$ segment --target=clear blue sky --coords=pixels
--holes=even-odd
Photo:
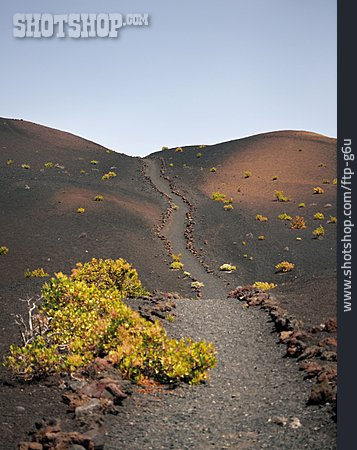
[[[74,133],[121,152],[133,155],[145,155],[165,146],[179,146],[204,143],[210,144],[272,130],[303,129],[336,137],[336,0],[129,0],[124,1],[104,0],[7,0],[0,3],[0,53],[1,57],[0,84],[0,116],[25,119]],[[64,14],[75,13],[149,13],[150,27],[127,27],[121,30],[119,39],[17,39],[13,37],[12,17],[15,12]]]

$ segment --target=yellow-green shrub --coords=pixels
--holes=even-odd
[[[0,255],[6,255],[9,251],[8,247],[4,246],[0,246]]]
[[[289,272],[293,270],[295,266],[296,265],[287,261],[282,261],[275,266],[276,272],[280,272],[285,273]]]
[[[38,315],[47,318],[48,328],[42,335],[35,336],[33,340],[22,347],[14,345],[10,346],[10,354],[5,360],[5,364],[13,370],[16,374],[28,379],[53,373],[66,372],[74,372],[78,369],[86,366],[97,356],[105,357],[117,367],[126,378],[139,381],[145,377],[150,377],[165,382],[185,381],[191,383],[198,383],[207,377],[207,370],[216,364],[214,344],[208,344],[204,341],[195,342],[190,339],[170,339],[159,322],[151,323],[132,310],[122,301],[122,297],[131,289],[119,283],[111,270],[116,262],[102,261],[97,274],[98,260],[91,263],[79,264],[70,277],[60,273],[44,285],[42,292],[43,302],[38,311]],[[105,273],[105,268],[109,268],[109,274]]]
[[[102,180],[107,180],[115,177],[118,175],[113,171],[109,171],[109,172],[105,174],[102,176]]]
[[[32,270],[32,271],[28,269],[25,271],[24,276],[27,278],[43,277],[47,277],[50,275],[46,272],[45,272],[43,268],[39,268]]]
[[[258,214],[254,217],[257,218],[255,219],[261,222],[267,222],[268,220],[268,218],[267,217],[260,214]]]
[[[306,223],[305,219],[301,216],[295,216],[291,221],[291,229],[306,229]]]
[[[93,284],[100,289],[104,290],[117,289],[123,297],[136,297],[147,294],[146,290],[143,287],[136,270],[133,266],[124,259],[120,258],[116,260],[108,259],[99,259],[93,258],[90,262],[84,263],[77,263],[76,268],[72,270],[71,278],[74,280],[83,281],[89,284]]]
[[[290,199],[284,195],[283,191],[278,191],[277,189],[274,193],[277,200],[277,201],[284,202],[288,202]]]

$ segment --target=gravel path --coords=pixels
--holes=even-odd
[[[309,390],[309,382],[303,381],[295,360],[283,358],[283,347],[276,345],[276,336],[272,331],[272,324],[267,321],[267,317],[258,310],[244,309],[237,300],[225,298],[225,287],[223,281],[212,274],[207,274],[196,259],[185,247],[184,235],[185,205],[180,198],[170,192],[167,181],[161,178],[158,163],[149,160],[148,174],[155,185],[163,192],[167,193],[179,207],[169,224],[162,231],[172,242],[174,249],[182,252],[185,266],[195,277],[205,283],[202,300],[177,300],[177,321],[166,326],[168,333],[174,337],[190,336],[195,339],[205,339],[214,343],[218,352],[218,366],[212,370],[208,383],[197,387],[183,386],[162,392],[143,394],[135,391],[130,399],[125,402],[118,415],[108,419],[107,450],[129,449],[206,449],[210,448],[255,449],[294,449],[329,450],[335,449],[335,427],[324,408],[306,406]]]

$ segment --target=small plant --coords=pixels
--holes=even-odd
[[[117,176],[116,172],[112,171],[110,171],[102,176],[102,180],[108,180]]]
[[[244,172],[244,178],[248,178],[252,176],[252,172],[248,170],[247,170],[245,171]]]
[[[86,174],[86,171],[82,169],[81,171],[80,169],[80,174]]]
[[[178,261],[174,261],[170,264],[170,268],[173,270],[182,270],[184,266],[184,264],[182,262]]]
[[[313,193],[316,194],[323,194],[324,192],[324,191],[321,187],[317,186],[319,187],[315,187],[313,190]]]
[[[6,164],[10,166],[11,165],[15,162],[11,159],[8,159],[6,163]]]
[[[255,217],[256,220],[262,222],[267,222],[268,220],[268,218],[267,217],[260,214],[257,214]]]
[[[175,164],[171,163],[169,165],[170,168],[174,167],[174,165]]]
[[[324,227],[321,225],[318,227],[314,230],[313,230],[312,234],[313,234],[315,238],[322,238],[324,236],[325,232]]]
[[[178,210],[179,208],[179,206],[177,204],[173,203],[172,203],[171,207],[173,208],[171,209]]]
[[[199,158],[203,156],[203,154],[199,152],[199,153],[196,154],[196,157]]]
[[[234,209],[233,205],[231,204],[226,204],[223,206],[224,210],[229,211]]]
[[[302,238],[300,237],[296,237],[296,241],[302,241]]]
[[[285,213],[283,213],[279,215],[278,218],[279,220],[286,221],[291,221],[292,219],[293,218],[289,215]]]
[[[291,221],[291,229],[306,229],[306,223],[305,219],[301,216],[295,216]]]
[[[30,165],[26,164],[22,164],[21,167],[26,170],[29,170],[30,169]]]
[[[211,196],[212,200],[220,202],[220,201],[224,201],[226,197],[226,195],[222,193],[218,192],[213,192]]]
[[[259,237],[258,235],[258,240],[260,240],[261,241],[266,239],[264,235],[260,235]]]
[[[267,282],[261,282],[257,281],[253,284],[253,288],[254,287],[260,290],[265,292],[266,291],[276,288],[277,286],[276,284]]]
[[[210,172],[215,173],[217,171],[216,167],[211,167],[210,170]]]
[[[330,184],[330,181],[326,179],[324,179],[323,182],[323,184]]]
[[[314,214],[313,219],[316,220],[324,220],[325,217],[323,213],[318,212]]]
[[[337,217],[334,216],[330,216],[330,218],[328,222],[326,223],[337,223]]]
[[[53,168],[54,166],[53,162],[49,162],[51,161],[44,163],[44,167],[47,168]]]
[[[305,208],[306,206],[306,204],[302,202],[302,204],[301,202],[298,206],[298,208]]]
[[[175,322],[175,316],[172,314],[168,314],[166,318],[168,321],[172,323]]]
[[[282,202],[286,202],[290,201],[290,199],[284,195],[283,191],[278,191],[277,189],[274,193],[275,197],[276,197],[277,201]]]
[[[295,264],[291,263],[287,261],[282,261],[275,266],[275,269],[277,273],[286,273],[291,271],[295,268]]]
[[[189,278],[190,276],[191,278],[191,273],[190,272],[184,271],[183,274],[184,276]]]
[[[78,215],[79,214],[81,214],[85,213],[85,208],[81,207],[80,206],[77,210]]]
[[[182,254],[180,253],[178,254],[172,254],[171,256],[173,261],[170,265],[170,268],[173,270],[182,270],[184,266],[184,265],[181,261]]]
[[[201,149],[205,148],[207,146],[202,144],[201,146],[200,144],[198,148]]]
[[[279,177],[275,175],[273,176],[272,177],[272,181],[276,181],[278,178]]]
[[[332,180],[332,184],[336,186],[337,184],[337,178],[335,178]]]
[[[95,165],[96,165],[100,162],[96,160],[92,160],[91,159],[90,164]]]
[[[173,261],[181,261],[182,255],[182,253],[177,253],[179,254],[172,254],[171,257]]]
[[[238,186],[237,188],[237,192],[239,192],[240,194],[241,190],[241,186]]]
[[[0,246],[0,255],[5,255],[9,252],[9,248],[5,246]]]
[[[319,162],[318,167],[325,167],[323,168],[327,167],[325,163],[320,163]]]
[[[47,277],[50,275],[46,272],[45,272],[43,268],[39,268],[31,271],[32,270],[27,269],[24,274],[25,278],[38,278]]]
[[[177,147],[175,151],[177,153],[182,153],[183,151],[183,149],[181,147]]]
[[[104,197],[101,195],[96,195],[93,200],[99,202],[104,200]]]
[[[198,281],[194,281],[192,282],[191,283],[191,288],[196,289],[194,290],[199,290],[204,287],[204,283]]]
[[[161,150],[168,150],[169,148],[170,147],[164,146],[162,146]]]
[[[236,266],[226,263],[222,265],[221,265],[219,269],[221,270],[219,271],[231,272],[236,270],[237,268]]]

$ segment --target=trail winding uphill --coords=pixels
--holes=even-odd
[[[226,299],[226,288],[222,279],[206,271],[197,258],[186,248],[185,223],[188,207],[182,199],[171,191],[168,181],[161,177],[159,159],[146,159],[146,174],[157,189],[170,197],[179,208],[173,212],[161,232],[171,243],[175,253],[181,252],[185,269],[205,285],[201,300],[186,299],[177,301],[177,321],[166,326],[169,334],[175,337],[189,336],[197,340],[213,341],[218,353],[218,365],[211,371],[208,383],[197,387],[180,386],[175,389],[142,393],[135,389],[131,400],[127,401],[117,416],[109,417],[106,448],[113,450],[121,449],[205,449],[209,448],[256,449],[335,449],[335,425],[322,408],[306,405],[310,385],[298,371],[295,360],[283,358],[283,349],[275,344],[276,338],[272,332],[272,324],[268,322],[266,316],[253,309],[244,309],[236,299]]]

